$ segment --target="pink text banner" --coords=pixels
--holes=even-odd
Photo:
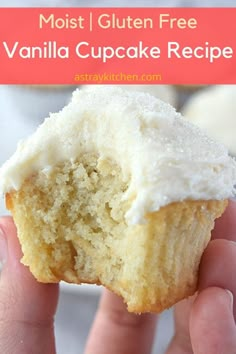
[[[236,8],[0,8],[0,84],[162,84],[236,84]]]

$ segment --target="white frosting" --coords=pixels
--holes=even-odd
[[[180,201],[188,199],[196,200],[223,199],[233,196],[236,179],[236,162],[229,156],[225,147],[211,140],[201,133],[199,129],[185,120],[169,105],[145,93],[126,91],[116,87],[92,87],[87,90],[76,90],[70,103],[61,112],[50,115],[31,137],[20,143],[14,155],[3,166],[0,170],[0,190],[5,193],[11,190],[18,190],[26,178],[39,170],[49,171],[58,163],[68,159],[74,160],[85,152],[96,152],[101,159],[112,158],[121,166],[124,179],[130,179],[129,188],[124,197],[136,196],[126,216],[127,222],[133,224],[143,222],[145,213],[157,210],[161,207],[175,201]]]
[[[236,85],[221,85],[219,86],[212,86],[201,91],[192,96],[183,109],[184,116],[189,120],[197,125],[207,133],[211,137],[223,143],[227,147],[231,154],[236,155]]]

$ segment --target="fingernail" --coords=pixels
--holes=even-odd
[[[6,236],[2,227],[0,225],[0,266],[4,265],[6,263],[8,254],[7,240]]]
[[[236,241],[229,240],[229,242],[235,245],[236,245]]]
[[[229,299],[230,310],[233,311],[233,307],[234,299],[233,295],[231,291],[227,289],[224,290],[227,292]]]

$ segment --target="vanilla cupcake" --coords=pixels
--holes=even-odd
[[[123,298],[130,312],[159,312],[195,292],[200,258],[210,238],[215,219],[221,215],[234,191],[233,186],[236,180],[236,164],[224,147],[207,138],[197,128],[186,121],[169,105],[145,93],[127,91],[111,86],[75,91],[71,102],[59,113],[51,114],[29,139],[20,143],[16,152],[0,171],[0,187],[6,198],[7,207],[13,214],[24,256],[22,261],[40,282],[58,282],[63,279],[68,282],[102,284]]]

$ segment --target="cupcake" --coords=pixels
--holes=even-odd
[[[31,137],[20,143],[15,153],[0,169],[0,189],[6,197],[6,205],[13,215],[23,253],[22,263],[29,267],[36,279],[41,282],[60,282],[101,284],[123,297],[129,311],[137,313],[146,312],[159,312],[194,293],[196,289],[199,263],[203,252],[210,239],[215,219],[222,214],[227,204],[227,199],[233,195],[236,176],[236,163],[228,154],[225,148],[207,137],[197,128],[185,120],[169,105],[146,93],[127,91],[117,87],[92,87],[86,90],[76,90],[70,103],[59,113],[51,114]]]

